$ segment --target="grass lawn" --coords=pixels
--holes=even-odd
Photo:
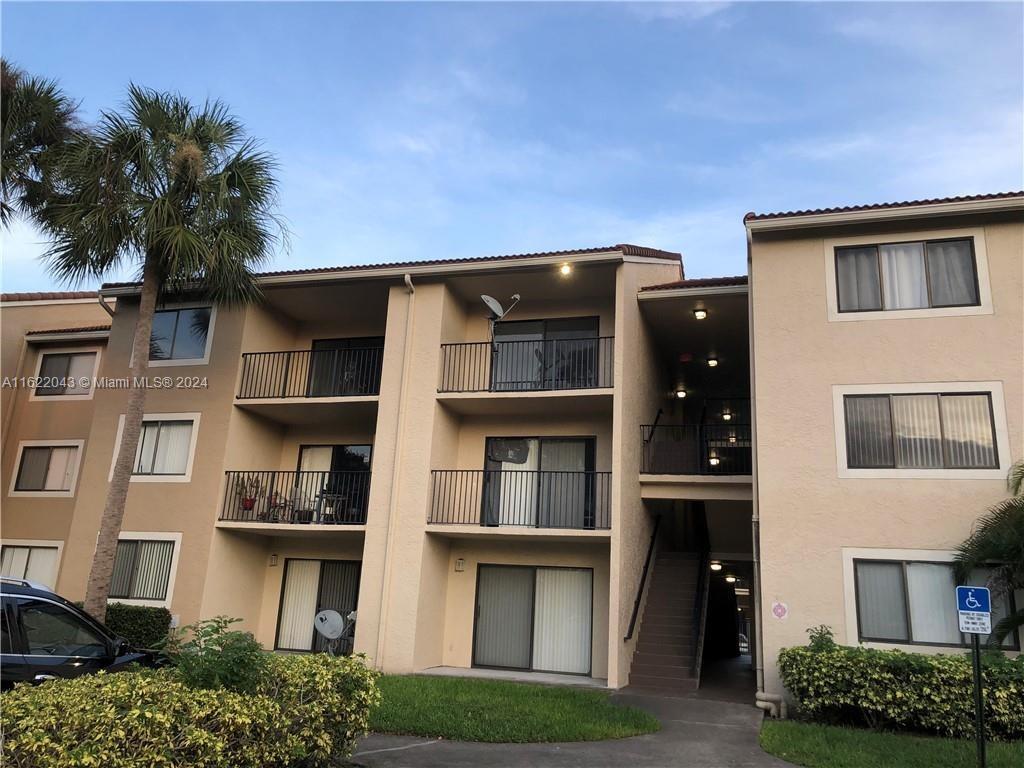
[[[608,691],[527,684],[503,681],[446,677],[385,675],[380,680],[382,704],[371,716],[370,729],[376,732],[484,742],[544,742],[587,741],[627,737],[657,731],[660,725],[654,717],[640,710],[611,704]]]
[[[878,732],[867,730],[818,725],[791,721],[766,721],[761,732],[761,745],[768,752],[784,760],[810,768],[976,768],[976,747],[974,741]],[[1004,743],[988,742],[987,746],[988,766],[992,768],[1019,768],[1024,765],[1024,742]]]

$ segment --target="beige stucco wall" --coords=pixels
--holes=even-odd
[[[1024,227],[1019,223],[987,224],[976,220],[959,224],[983,228],[994,313],[965,317],[878,318],[830,323],[827,318],[824,234],[780,240],[754,239],[752,251],[752,300],[754,339],[758,504],[760,518],[766,685],[774,693],[781,689],[774,662],[781,647],[806,643],[806,628],[821,624],[831,625],[839,639],[856,641],[856,628],[846,624],[842,551],[844,547],[950,550],[966,537],[974,520],[987,506],[1005,496],[1004,481],[942,477],[926,479],[843,479],[838,476],[832,386],[850,384],[879,384],[935,382],[997,381],[1003,384],[1011,456],[1000,457],[1005,462],[1022,457],[1024,384],[1024,290],[1022,274]],[[922,229],[907,227],[879,234],[879,242],[919,239]],[[776,600],[789,606],[787,619],[774,618],[770,608]],[[926,230],[956,232],[953,222],[931,221]]]

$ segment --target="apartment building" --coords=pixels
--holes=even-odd
[[[929,627],[916,614],[936,610],[951,551],[986,505],[1001,496],[1006,467],[1022,454],[1022,252],[1024,195],[747,217],[750,276],[685,279],[679,254],[631,245],[524,255],[265,273],[263,303],[240,309],[213,306],[186,295],[166,300],[155,317],[145,421],[118,549],[111,599],[168,607],[181,624],[220,614],[237,616],[267,649],[302,652],[323,648],[311,621],[318,609],[358,610],[353,647],[389,673],[476,667],[581,675],[610,686],[692,690],[713,660],[739,656],[753,694],[755,666],[770,694],[780,692],[773,661],[780,647],[805,642],[805,628],[827,622],[842,641],[941,649],[960,643],[941,622]],[[3,454],[3,572],[50,583],[70,599],[82,598],[123,419],[138,285],[108,284],[88,302],[91,318],[73,319],[4,299],[4,371],[97,371],[97,384],[85,390],[13,389]],[[10,312],[26,314],[8,337]],[[11,363],[8,346],[25,346]]]

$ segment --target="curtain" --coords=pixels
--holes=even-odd
[[[157,436],[159,429],[159,422],[143,422],[138,446],[134,474],[149,474],[152,472],[154,451],[156,446]]]
[[[537,522],[537,488],[540,453],[538,441],[534,438],[522,441],[528,445],[528,454],[525,462],[521,464],[503,461],[500,465],[499,485],[498,524],[503,525],[513,525],[534,526]]]
[[[975,275],[975,267],[970,240],[932,242],[927,245],[928,268],[933,306],[975,305],[979,303]]]
[[[479,566],[477,609],[473,664],[483,666],[529,669],[531,665],[531,643],[534,607],[533,602],[535,572],[533,568],[501,566]]]
[[[943,423],[945,443],[949,466],[953,468],[984,467],[997,467],[997,461],[990,408],[990,396],[982,394],[969,395],[942,395],[940,401]]]
[[[891,402],[893,426],[895,433],[896,455],[896,467],[943,467],[942,446],[938,399],[935,394],[893,396]]]
[[[591,667],[592,616],[592,571],[588,569],[550,568],[537,568],[536,587],[535,617],[533,633],[533,669],[554,672],[589,674]]]
[[[873,246],[865,248],[845,248],[836,250],[836,260],[839,306],[840,311],[877,310],[882,308],[879,280],[877,249]]]
[[[159,438],[153,458],[152,474],[175,475],[185,475],[187,468],[193,423],[187,422],[162,422],[159,426]]]
[[[858,562],[856,566],[857,602],[861,637],[867,639],[908,641],[907,616],[902,573],[903,563],[875,562]]]
[[[171,562],[173,554],[174,542],[170,541],[160,541],[140,540],[138,544],[138,556],[131,597],[138,599],[162,600],[166,598],[167,585],[169,581]]]
[[[276,648],[288,650],[311,650],[313,639],[321,564],[320,560],[302,560],[288,559],[285,565],[284,583],[281,601]]]
[[[115,555],[115,560],[109,596],[126,598],[130,597],[132,582],[132,576],[138,542],[125,540],[117,543]]]
[[[944,564],[924,563],[906,563],[906,574],[910,603],[911,624],[914,642],[947,643],[957,644],[961,642],[956,607],[953,598],[956,585],[952,566]]]
[[[844,400],[846,423],[847,463],[849,467],[893,467],[893,446],[889,396],[867,397],[846,396]]]
[[[45,481],[45,489],[63,491],[70,490],[71,484],[71,478],[75,463],[76,447],[55,447],[50,450],[50,459]]]
[[[45,486],[51,449],[46,447],[27,447],[23,449],[17,480],[15,486],[16,490],[43,490]]]
[[[879,247],[885,302],[885,308],[889,310],[928,307],[928,299],[925,272],[923,243],[903,243],[901,244],[883,245]]]
[[[51,588],[55,588],[56,582],[58,557],[58,549],[54,547],[30,547],[25,568],[24,578],[42,584]]]
[[[15,578],[26,578],[26,572],[28,563],[30,548],[26,547],[12,546],[3,546],[0,556],[0,574]]]
[[[86,354],[75,354],[71,356],[67,374],[70,380],[64,390],[66,394],[88,394],[91,388],[91,381],[94,371],[96,354],[91,352]],[[83,379],[87,381],[83,387],[81,383]]]

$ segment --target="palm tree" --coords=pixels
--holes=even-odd
[[[1019,461],[1011,467],[1007,482],[1011,497],[993,506],[976,523],[969,538],[959,546],[956,557],[957,578],[964,584],[975,569],[993,564],[995,568],[990,584],[996,594],[1010,594],[1015,590],[1024,588],[1024,461]],[[1000,621],[993,629],[991,642],[999,643],[1015,630],[1024,625],[1024,605]]]
[[[75,104],[62,92],[54,81],[30,76],[5,60],[0,60],[0,119],[2,134],[2,157],[0,161],[0,227],[9,228],[16,212],[29,215],[45,201],[51,182],[50,174],[59,150],[75,131]]]
[[[113,271],[135,267],[142,277],[131,372],[134,381],[141,380],[148,368],[154,310],[163,294],[201,296],[220,304],[245,304],[260,296],[253,270],[270,257],[286,234],[274,212],[277,195],[274,161],[245,136],[242,124],[218,101],[197,107],[181,96],[132,86],[123,113],[103,112],[96,128],[77,134],[62,153],[55,196],[35,217],[53,241],[46,255],[51,272],[67,284],[105,276]],[[144,386],[129,389],[122,439],[100,524],[99,536],[87,586],[85,609],[99,618],[104,618],[127,492],[140,436],[146,393]]]

